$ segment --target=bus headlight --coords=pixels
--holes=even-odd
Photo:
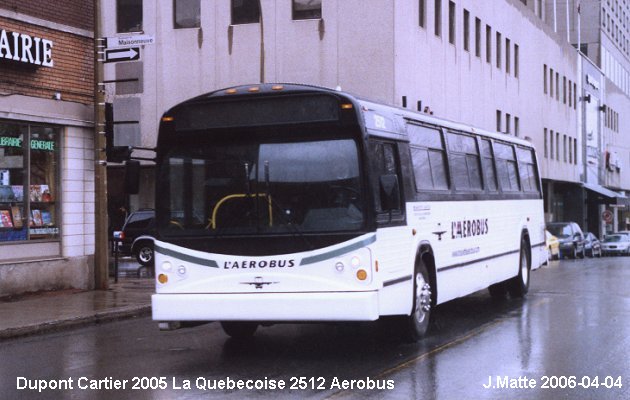
[[[162,270],[169,272],[172,270],[172,264],[169,262],[167,261],[162,263]]]
[[[354,269],[358,268],[361,264],[361,261],[359,257],[357,256],[353,256],[351,260],[351,265]]]

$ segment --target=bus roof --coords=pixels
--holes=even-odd
[[[395,136],[400,139],[408,140],[408,135],[405,126],[405,121],[413,121],[479,135],[494,139],[511,142],[533,148],[532,142],[505,134],[488,131],[457,122],[427,114],[366,99],[348,92],[315,85],[296,83],[264,83],[235,86],[218,90],[201,95],[181,103],[165,113],[166,116],[176,108],[222,97],[248,97],[254,95],[270,95],[284,93],[288,94],[313,93],[326,93],[345,98],[355,103],[363,118],[370,135]],[[376,126],[369,118],[371,114],[373,119],[375,114],[387,121],[391,121],[391,125],[384,125]]]

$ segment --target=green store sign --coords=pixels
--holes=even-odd
[[[53,141],[32,139],[30,142],[30,147],[32,150],[51,151],[55,151],[55,142]],[[18,138],[12,137],[6,137],[0,136],[0,147],[12,147],[21,148],[23,140]]]

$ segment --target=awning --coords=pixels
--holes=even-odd
[[[627,197],[617,192],[611,190],[600,185],[596,184],[583,183],[583,187],[587,189],[602,195],[611,199],[626,199]]]

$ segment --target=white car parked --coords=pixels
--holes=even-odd
[[[603,255],[630,255],[630,235],[623,233],[612,234],[606,235],[601,243],[601,248]]]

